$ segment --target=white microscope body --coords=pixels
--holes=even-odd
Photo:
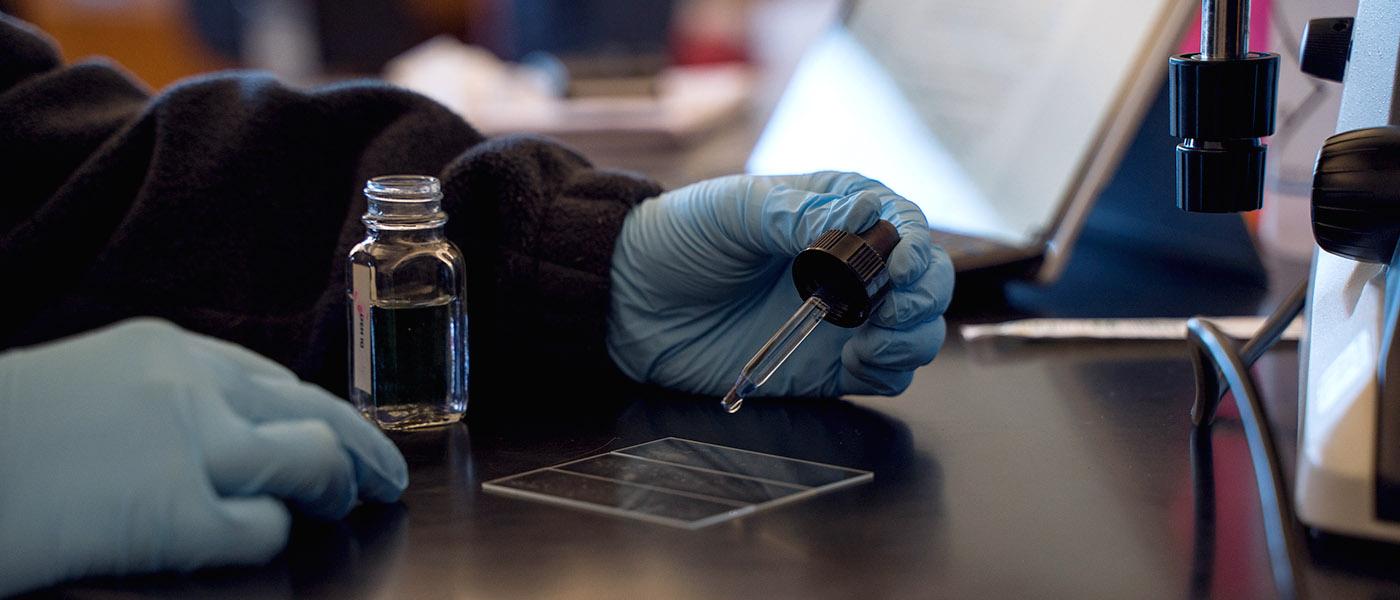
[[[1382,455],[1400,456],[1400,436],[1387,437],[1383,443],[1382,386],[1386,349],[1394,332],[1387,331],[1386,318],[1387,295],[1400,295],[1400,286],[1387,286],[1387,272],[1400,266],[1355,261],[1315,248],[1306,311],[1308,330],[1302,346],[1297,469],[1294,498],[1298,517],[1305,525],[1328,532],[1400,542],[1400,521],[1384,507]],[[1361,0],[1355,21],[1337,131],[1400,124],[1400,0]],[[1400,373],[1391,373],[1393,385],[1400,385]]]

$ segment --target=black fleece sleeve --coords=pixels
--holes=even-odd
[[[608,292],[608,256],[629,206],[660,190],[642,179],[596,171],[584,159],[546,140],[522,139],[485,140],[459,117],[424,97],[379,83],[356,82],[299,92],[257,73],[217,74],[181,82],[153,97],[110,64],[95,62],[62,67],[50,42],[24,24],[0,14],[0,213],[0,263],[6,267],[5,310],[0,313],[0,348],[38,343],[140,314],[163,317],[190,329],[241,343],[339,394],[345,390],[344,256],[363,235],[361,186],[368,177],[396,173],[440,174],[445,183],[450,235],[468,256],[468,298],[473,391],[492,381],[491,366],[556,361],[590,365],[588,376],[608,371],[606,355],[601,351]],[[517,335],[558,328],[538,345],[511,342]]]
[[[488,398],[508,389],[531,389],[549,393],[580,390],[581,386],[618,376],[604,348],[606,316],[609,305],[610,263],[616,237],[629,210],[639,201],[662,192],[658,184],[628,174],[595,170],[580,155],[547,140],[530,136],[514,136],[482,142],[449,165],[443,174],[449,219],[448,235],[460,245],[467,258],[471,374],[473,390],[486,391]]]

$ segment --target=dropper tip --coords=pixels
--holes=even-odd
[[[725,395],[721,402],[721,405],[727,413],[734,414],[741,408],[743,402],[743,398],[739,396],[737,387],[734,387]]]

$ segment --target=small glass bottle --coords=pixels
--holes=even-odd
[[[369,209],[362,218],[368,236],[349,251],[347,276],[350,390],[351,400],[364,415],[386,429],[401,430],[449,424],[461,419],[466,409],[468,367],[464,297],[465,281],[464,259],[458,248],[443,236],[447,216],[441,209],[440,181],[428,176],[396,175],[372,178],[364,189]]]

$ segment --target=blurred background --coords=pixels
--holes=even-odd
[[[69,63],[95,56],[110,57],[156,91],[188,76],[231,68],[270,70],[291,85],[308,86],[352,78],[380,77],[432,97],[460,113],[486,135],[528,131],[552,136],[580,149],[597,164],[644,172],[670,186],[742,170],[745,158],[804,48],[839,16],[840,0],[0,0],[0,10],[33,23],[54,37]]]
[[[530,131],[552,136],[578,148],[598,165],[640,171],[671,187],[741,170],[804,50],[841,16],[842,0],[0,0],[0,10],[33,22],[55,38],[68,62],[98,55],[111,57],[156,91],[191,75],[231,68],[268,69],[292,85],[307,86],[351,78],[380,77],[432,97],[460,113],[486,135]],[[1352,14],[1356,0],[1255,0],[1259,26],[1267,28],[1267,47],[1284,55],[1280,93],[1279,133],[1272,141],[1266,209],[1250,218],[1260,243],[1292,261],[1305,262],[1311,251],[1307,196],[1313,156],[1334,126],[1340,87],[1311,79],[1297,72],[1297,40],[1308,17]],[[1173,146],[1163,124],[1144,124],[1162,129],[1163,153]]]
[[[296,80],[309,81],[378,74],[389,60],[425,40],[441,35],[491,50],[502,59],[517,60],[536,51],[632,57],[641,54],[669,63],[688,64],[746,61],[749,57],[747,29],[756,4],[774,4],[755,0],[43,0],[0,0],[0,9],[34,23],[56,38],[69,61],[93,55],[111,56],[152,87],[160,88],[188,75],[228,68],[265,68]],[[798,3],[820,8],[832,3],[816,0]]]

